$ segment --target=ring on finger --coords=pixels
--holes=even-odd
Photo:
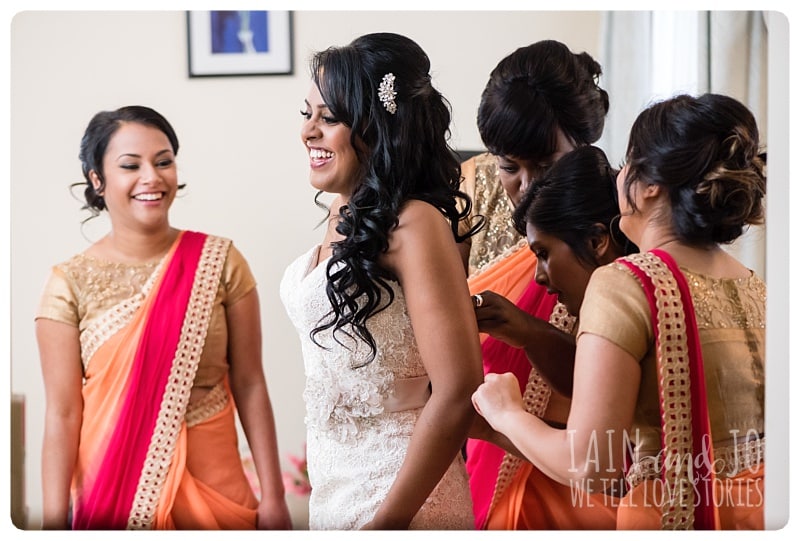
[[[476,307],[481,307],[483,303],[483,299],[482,295],[478,294],[474,294],[473,297],[475,304]]]

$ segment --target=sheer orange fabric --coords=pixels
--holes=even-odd
[[[238,530],[253,529],[256,523],[258,502],[244,473],[238,451],[233,401],[228,399],[224,409],[201,423],[188,427],[184,424],[156,514],[154,529]]]
[[[522,245],[504,259],[490,265],[483,271],[469,278],[469,289],[471,294],[476,294],[486,290],[491,290],[515,302],[521,297],[523,292],[535,275],[536,265],[536,257],[526,245]],[[480,340],[484,340],[489,336],[483,333]]]
[[[520,244],[515,251],[487,266],[484,270],[470,278],[468,283],[471,294],[476,294],[486,290],[490,290],[507,298],[516,304],[533,280],[536,267],[536,258],[526,245]],[[476,528],[483,528],[495,488],[498,473],[505,451],[489,442],[469,438],[466,445],[466,466],[469,474]],[[530,371],[530,362],[523,356],[517,355],[514,363],[510,355],[498,355],[503,348],[487,334],[482,333],[480,337],[482,346],[484,373],[512,371],[516,374],[520,383],[520,390],[523,391]]]
[[[715,481],[715,498],[719,518],[720,528],[724,530],[763,530],[765,526],[764,517],[764,464],[755,468],[747,469],[732,478],[717,477]],[[660,479],[644,481],[631,490],[620,502],[617,520],[617,530],[656,530],[661,529],[662,514],[660,504],[664,499],[664,486]]]
[[[601,530],[616,529],[616,509],[618,498],[597,493],[591,494],[581,490],[576,486],[569,486],[558,483],[548,477],[530,463],[525,461],[519,468],[514,478],[488,516],[486,530]]]
[[[208,328],[211,306],[216,295],[230,240],[184,231],[142,291],[114,308],[82,337],[82,347],[87,358],[84,390],[84,419],[72,496],[78,527],[92,529],[124,528],[189,529],[253,529],[256,525],[256,508],[258,503],[245,476],[238,450],[233,400],[226,379],[197,404],[187,405]],[[118,470],[101,465],[107,457],[128,456],[116,441],[126,442],[143,450],[143,458],[120,475]],[[152,424],[120,423],[120,414],[126,402],[135,415],[146,406],[154,410]],[[166,376],[155,388],[140,388],[139,381],[158,366]],[[132,492],[129,500],[102,487],[118,485]],[[172,344],[162,352],[158,347],[143,350],[156,352],[142,356],[143,347],[164,342]],[[166,327],[174,328],[169,337],[158,331]],[[180,295],[185,301],[178,308],[172,306]]]

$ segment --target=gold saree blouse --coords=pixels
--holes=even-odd
[[[764,435],[764,362],[766,285],[755,273],[743,279],[716,279],[681,268],[689,284],[694,305],[702,350],[712,436],[715,444],[722,448]],[[640,361],[642,372],[631,435],[635,448],[634,461],[656,455],[661,448],[661,424],[655,351],[650,309],[641,286],[637,279],[620,264],[613,263],[595,270],[591,278],[580,313],[578,337],[584,333],[599,335],[618,345]]]
[[[159,261],[140,264],[127,264],[103,260],[82,253],[74,256],[68,260],[53,267],[43,292],[36,317],[54,320],[77,327],[81,333],[92,323],[121,302],[140,293],[148,279],[158,266]],[[194,382],[195,387],[212,387],[221,382],[228,370],[226,307],[231,306],[254,288],[256,283],[248,264],[240,252],[231,244],[223,269],[214,304],[205,343]],[[84,368],[89,359],[83,359]]]
[[[473,157],[462,164],[462,174],[464,179],[460,188],[472,198],[472,207],[469,217],[459,225],[462,233],[474,224],[477,216],[482,215],[485,219],[483,228],[464,242],[471,244],[469,258],[469,276],[483,269],[500,256],[516,249],[523,237],[516,232],[512,224],[513,206],[500,181],[496,157],[488,152]]]

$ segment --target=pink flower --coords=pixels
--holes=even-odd
[[[308,495],[311,491],[311,487],[308,476],[307,462],[305,450],[305,444],[302,458],[291,454],[286,455],[289,461],[296,471],[295,473],[286,471],[282,472],[282,477],[285,490],[288,492],[300,495]]]
[[[284,487],[287,492],[299,495],[308,495],[311,491],[311,486],[307,480],[300,479],[288,472],[282,472],[282,475]]]
[[[300,457],[290,454],[287,455],[289,461],[294,467],[300,475],[306,478],[308,477],[307,460],[305,456],[305,450],[303,457]]]

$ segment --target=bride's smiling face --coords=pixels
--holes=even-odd
[[[360,166],[356,152],[350,143],[351,129],[332,116],[316,85],[312,84],[305,102],[305,109],[301,111],[304,120],[301,129],[301,139],[308,152],[310,169],[310,182],[313,187],[328,193],[340,194],[347,198],[352,192],[357,181]]]

